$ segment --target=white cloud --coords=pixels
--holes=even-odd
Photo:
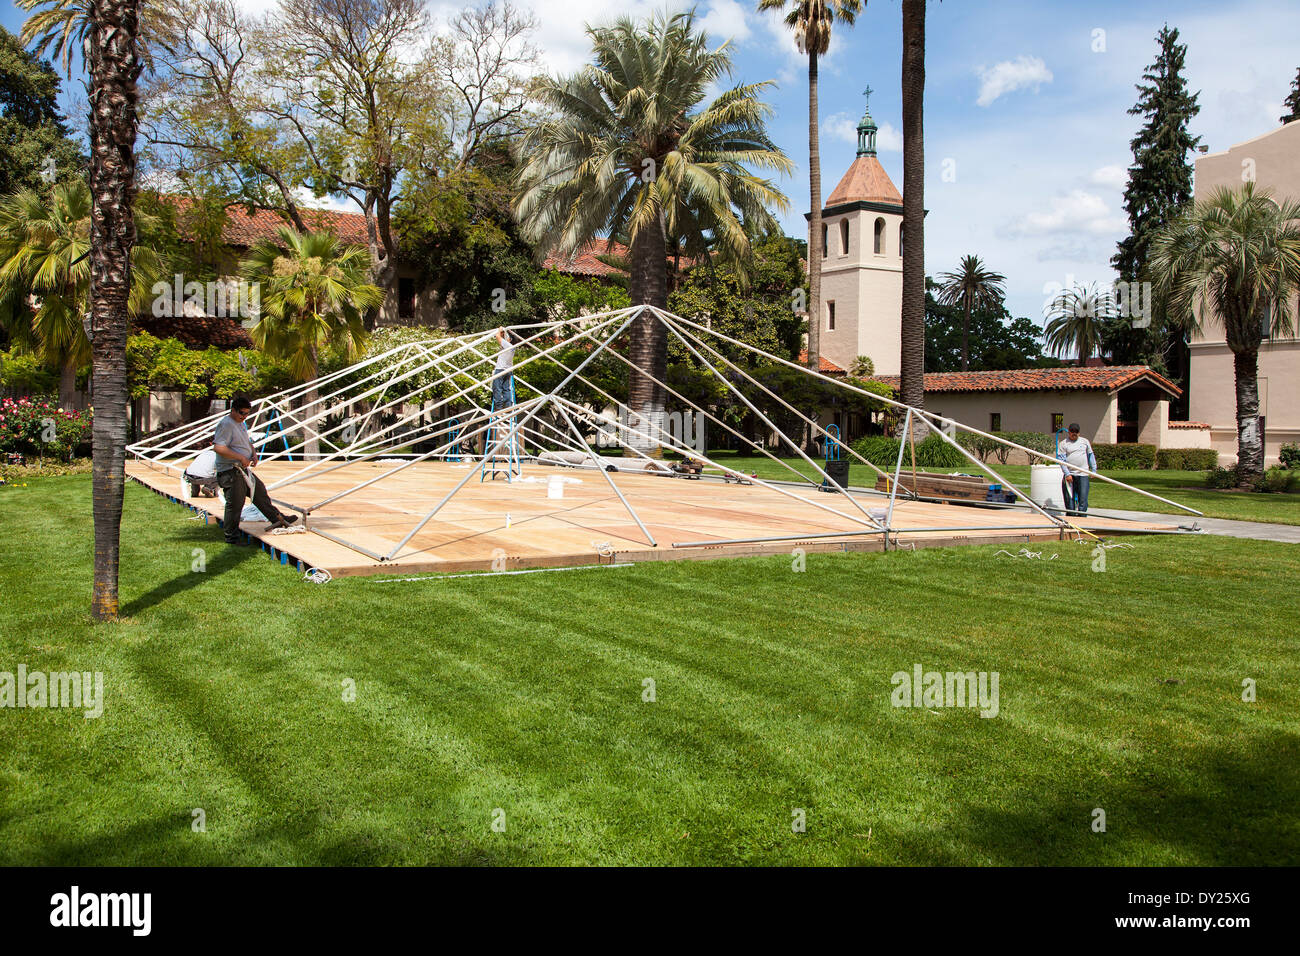
[[[845,112],[838,112],[822,120],[821,127],[823,135],[828,135],[836,140],[856,145],[857,141],[857,126],[860,119]],[[887,123],[879,125],[876,144],[878,152],[901,152],[903,147],[901,131]]]
[[[1030,88],[1036,90],[1041,84],[1053,81],[1053,75],[1041,58],[1023,55],[1012,61],[1002,61],[990,68],[983,68],[977,71],[981,81],[977,105],[986,107],[1005,94],[1021,89]]]
[[[1048,210],[1032,210],[1010,224],[1005,231],[1014,237],[1082,234],[1099,235],[1123,233],[1127,226],[1127,221],[1122,215],[1117,215],[1101,197],[1080,189],[1074,189],[1066,195],[1050,197]]]
[[[731,40],[737,43],[743,42],[749,39],[751,35],[749,8],[734,0],[713,0],[708,7],[708,12],[700,19],[700,25],[710,36],[713,42]]]
[[[355,202],[345,196],[339,197],[328,195],[318,198],[307,187],[299,187],[294,194],[295,201],[304,208],[325,210],[338,212],[355,213],[363,212]]]
[[[1115,164],[1100,167],[1093,171],[1089,177],[1089,182],[1094,185],[1117,189],[1122,189],[1127,185],[1128,173],[1126,167]]]

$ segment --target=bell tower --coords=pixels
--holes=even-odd
[[[863,92],[868,102],[858,126],[857,156],[830,195],[823,210],[822,300],[821,305],[821,355],[847,371],[861,354],[873,359],[876,375],[899,374],[900,366],[902,275],[902,197],[876,156],[877,126],[869,111],[870,86]]]

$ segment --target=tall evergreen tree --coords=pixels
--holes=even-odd
[[[0,26],[0,195],[24,189],[49,191],[50,183],[71,181],[85,176],[85,159],[77,145],[70,137],[57,103],[61,81],[52,66],[24,48],[17,37]]]
[[[1124,207],[1130,223],[1130,235],[1120,242],[1112,263],[1123,282],[1144,281],[1151,238],[1193,200],[1193,165],[1189,157],[1201,139],[1190,134],[1189,123],[1199,112],[1198,94],[1190,92],[1183,74],[1187,45],[1178,43],[1179,31],[1165,24],[1156,37],[1160,49],[1154,63],[1148,66],[1137,89],[1140,96],[1128,113],[1146,119],[1131,143],[1133,158],[1124,195]],[[1178,323],[1170,323],[1165,316],[1152,313],[1148,335],[1167,357],[1166,365],[1172,376],[1186,386],[1188,361],[1186,338]]]
[[[1290,91],[1284,102],[1284,106],[1287,112],[1279,119],[1283,125],[1300,119],[1300,68],[1297,68],[1296,76],[1293,80]]]

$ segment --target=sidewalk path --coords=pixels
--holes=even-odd
[[[1112,517],[1150,522],[1165,522],[1189,528],[1195,526],[1210,534],[1252,539],[1274,541],[1300,544],[1300,526],[1282,524],[1200,517],[1189,514],[1162,514],[1132,511],[1089,508],[1089,517]]]

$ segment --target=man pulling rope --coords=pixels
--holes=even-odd
[[[256,508],[271,521],[271,529],[286,528],[298,520],[298,515],[285,516],[273,505],[263,482],[251,472],[257,461],[245,421],[252,409],[252,403],[243,394],[232,398],[230,413],[218,423],[213,440],[213,449],[216,454],[216,469],[217,481],[225,496],[223,527],[226,543],[234,545],[240,544],[239,525],[246,495],[250,495]]]

